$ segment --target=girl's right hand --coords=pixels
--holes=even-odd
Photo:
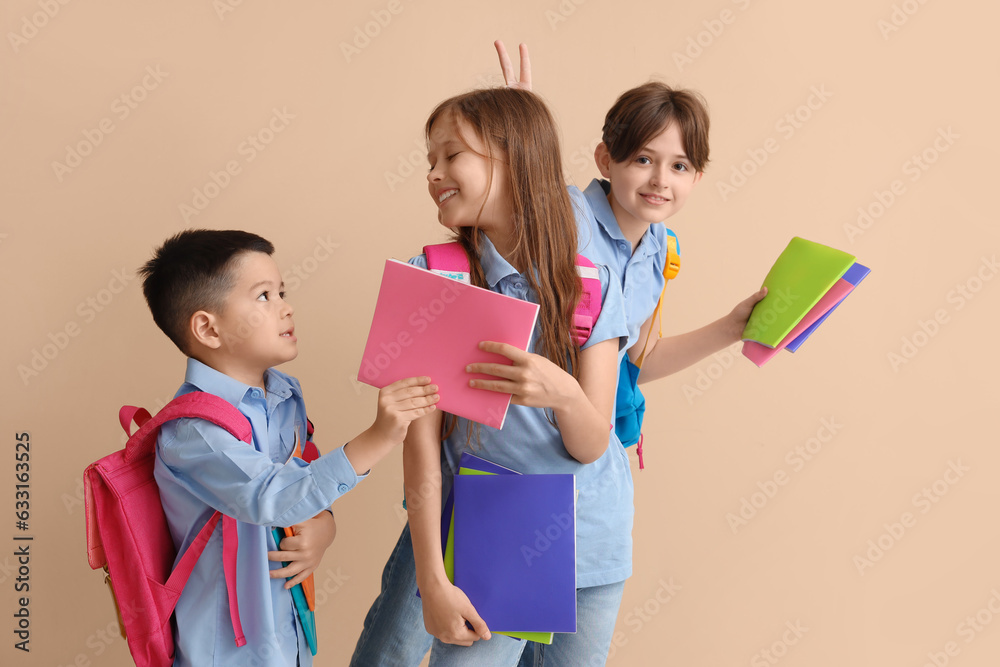
[[[445,582],[421,591],[425,629],[443,643],[470,646],[479,639],[490,640],[491,634],[487,626],[463,591],[449,582]],[[472,629],[468,628],[467,622],[472,625]]]
[[[515,78],[512,64],[502,41],[497,39],[494,43],[499,59],[506,87],[531,91],[531,71],[527,45],[522,43],[519,47],[520,63],[520,80]]]
[[[413,377],[400,380],[386,386],[379,391],[377,416],[372,427],[385,439],[393,443],[402,443],[411,422],[435,410],[435,403],[439,402],[438,386],[430,383],[430,377]]]

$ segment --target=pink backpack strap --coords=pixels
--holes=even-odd
[[[576,268],[582,284],[582,296],[575,309],[573,319],[574,330],[573,335],[578,344],[583,345],[588,339],[601,311],[601,288],[599,270],[591,261],[582,255],[577,255]],[[464,249],[457,241],[456,242],[424,246],[423,250],[427,258],[428,268],[435,273],[467,283],[471,283],[469,261]]]
[[[159,429],[165,422],[180,418],[199,418],[218,425],[248,445],[252,444],[252,428],[246,417],[229,402],[213,394],[202,392],[192,392],[175,398],[152,418],[145,409],[128,406],[121,408],[119,415],[120,421],[129,439],[126,445],[125,460],[133,460],[154,450]],[[236,585],[236,564],[238,549],[237,525],[235,520],[216,511],[191,543],[168,579],[166,586],[180,594],[221,517],[223,524],[223,565],[230,605],[230,613],[237,646],[244,646],[246,642],[240,619]],[[140,427],[134,434],[130,433],[133,420]]]
[[[426,256],[429,270],[440,275],[457,280],[467,284],[471,284],[470,267],[468,258],[464,249],[459,242],[446,243],[424,246],[423,251]]]
[[[591,261],[582,255],[577,255],[576,262],[576,268],[582,284],[583,292],[574,312],[574,337],[577,343],[582,346],[588,340],[601,311],[602,294],[599,270]]]

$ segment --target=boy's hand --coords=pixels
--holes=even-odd
[[[470,646],[479,639],[491,639],[491,634],[486,624],[479,615],[466,595],[462,590],[448,582],[427,590],[421,590],[425,628],[431,634],[444,643],[466,646]],[[475,629],[470,629],[466,624],[468,622]]]
[[[543,408],[559,408],[582,390],[575,378],[541,355],[530,353],[508,344],[489,341],[479,343],[479,349],[505,356],[513,361],[513,365],[484,362],[470,364],[466,368],[467,372],[496,376],[496,380],[478,379],[469,380],[473,388],[512,394],[512,404]]]
[[[494,43],[499,59],[506,86],[512,88],[531,91],[531,71],[527,45],[522,43],[519,47],[520,67],[520,80],[514,77],[513,67],[502,40],[497,40]]]
[[[389,442],[397,444],[402,443],[411,422],[435,410],[434,404],[439,401],[438,386],[430,383],[430,377],[416,377],[403,379],[386,386],[379,391],[377,416],[372,428]]]
[[[289,562],[289,566],[270,571],[270,578],[281,578],[294,577],[285,583],[284,588],[290,589],[304,580],[317,569],[326,550],[333,543],[337,529],[333,514],[324,510],[314,517],[292,527],[295,535],[281,539],[278,551],[269,551],[267,555],[269,561]]]
[[[736,342],[740,341],[751,313],[755,305],[767,295],[767,287],[762,288],[736,305],[727,317],[730,334],[732,342]]]

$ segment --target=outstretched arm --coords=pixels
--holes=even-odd
[[[753,308],[766,294],[766,287],[761,289],[742,301],[727,315],[698,329],[682,334],[655,340],[644,360],[638,380],[640,384],[652,381],[670,375],[686,368],[707,356],[723,349],[741,340],[743,330]],[[640,330],[639,341],[645,341],[647,333],[653,322],[651,317]],[[641,354],[642,342],[633,346],[628,352],[633,361]]]

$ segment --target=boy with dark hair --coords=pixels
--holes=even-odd
[[[223,571],[223,543],[220,530],[214,532],[177,604],[175,616],[175,665],[311,665],[312,659],[288,589],[315,570],[337,531],[329,506],[366,476],[369,468],[403,440],[410,422],[434,410],[437,387],[427,377],[403,379],[380,390],[377,416],[371,427],[346,444],[307,464],[295,456],[310,438],[301,388],[296,379],[273,368],[298,356],[291,306],[284,300],[284,286],[268,240],[243,231],[187,230],[167,240],[141,270],[144,293],[155,322],[188,358],[185,381],[176,395],[197,391],[212,393],[228,401],[246,416],[252,427],[252,447],[205,420],[179,419],[165,424],[159,434],[154,474],[179,559],[216,509],[237,520],[238,545],[236,587],[245,646],[237,646],[229,613],[230,602]],[[269,528],[292,526],[295,534],[275,544]]]

